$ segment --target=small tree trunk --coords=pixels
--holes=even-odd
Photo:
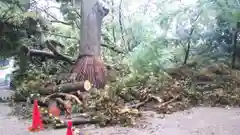
[[[105,67],[104,63],[100,56],[101,54],[100,47],[101,29],[102,19],[108,14],[109,10],[105,5],[106,5],[103,1],[97,0],[87,0],[89,1],[82,0],[81,5],[81,18],[80,39],[79,56],[72,71],[72,73],[77,73],[76,79],[77,81],[88,80],[92,83],[94,87],[99,88],[104,88],[106,82]]]
[[[232,59],[232,63],[231,64],[232,68],[235,68],[235,64],[237,52],[237,39],[239,31],[240,26],[240,22],[237,22],[236,26],[237,28],[233,36],[233,48]]]
[[[191,41],[191,37],[194,30],[194,29],[193,25],[192,28],[191,28],[189,36],[187,42],[187,46],[184,59],[184,64],[183,62],[184,65],[187,64],[187,60],[188,60],[190,54],[188,53],[190,53]]]

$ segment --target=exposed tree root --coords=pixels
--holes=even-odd
[[[71,72],[75,74],[75,73],[77,74],[76,79],[78,81],[88,80],[92,83],[94,87],[100,89],[100,88],[104,88],[106,83],[106,69],[103,60],[101,60],[100,56],[80,56],[80,57],[76,62],[75,66],[72,70]]]

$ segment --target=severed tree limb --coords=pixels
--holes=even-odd
[[[71,118],[72,116],[72,102],[69,100],[68,99],[65,101],[60,98],[56,98],[55,100],[59,103],[62,104],[65,114],[65,118]]]
[[[44,51],[35,49],[31,49],[26,46],[21,46],[20,51],[22,53],[28,54],[28,56],[33,57],[45,57],[51,59],[56,59],[68,62],[69,64],[73,65],[76,60],[70,57],[63,55],[56,50],[56,48],[48,42],[47,46],[49,47],[47,48],[53,52]],[[105,65],[108,70],[111,70],[113,66],[106,64]],[[13,55],[15,54],[16,56],[17,52],[16,51]],[[56,41],[52,41],[50,42],[54,42]]]
[[[150,100],[152,99],[157,101],[158,103],[162,103],[163,101],[160,97],[152,95],[152,94],[147,95],[149,96]]]
[[[135,104],[129,107],[133,108],[137,108],[138,109],[142,106],[146,104],[146,103],[152,101],[150,100],[155,100],[159,103],[162,103],[164,101],[159,97],[155,96],[151,94],[149,94],[145,100],[136,104]]]
[[[28,56],[35,57],[46,57],[52,59],[56,59],[65,61],[69,63],[70,64],[74,64],[74,60],[69,57],[63,55],[59,53],[55,54],[52,52],[44,51],[35,49],[31,49],[26,46],[21,46],[20,51],[21,49],[21,53],[24,53],[28,55]]]
[[[148,102],[149,102],[149,100],[151,99],[147,98],[143,101],[138,103],[131,106],[129,107],[139,109],[140,107],[144,105]]]
[[[130,106],[132,108],[137,108],[137,109],[144,105],[148,102],[152,100],[150,99],[153,99],[159,102],[160,103],[162,103],[156,107],[158,108],[161,108],[173,102],[179,98],[180,96],[179,95],[174,97],[174,98],[168,101],[164,102],[163,101],[163,100],[158,97],[151,95],[143,101],[134,105]]]
[[[49,50],[51,50],[51,53],[52,51],[54,55],[59,58],[63,60],[69,62],[67,63],[73,64],[73,60],[74,61],[71,57],[66,56],[62,54],[57,51],[56,46],[64,47],[65,46],[53,40],[49,40],[45,42],[47,43],[46,44]]]
[[[84,104],[74,95],[66,93],[54,93],[52,94],[51,94],[47,96],[43,99],[43,103],[45,103],[51,98],[57,97],[60,96],[70,97],[70,98],[75,100],[79,105],[80,105]],[[59,102],[64,104],[64,100],[63,102],[59,101]]]
[[[63,100],[60,98],[59,98],[54,99],[58,102],[56,103],[59,103],[63,105],[64,107],[64,100]],[[47,98],[46,100],[47,97],[45,97],[43,102],[47,102]]]
[[[29,49],[27,46],[23,45],[22,47],[21,45],[20,52],[23,53],[28,54],[30,56],[45,57],[51,58],[55,58],[56,56],[51,52],[44,51],[33,49]]]
[[[161,108],[164,107],[178,99],[180,96],[179,94],[178,96],[176,96],[170,100],[163,103],[157,106],[157,108]]]

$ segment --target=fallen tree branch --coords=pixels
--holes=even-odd
[[[65,101],[60,98],[56,98],[55,100],[59,103],[63,105],[62,106],[64,110],[65,114],[65,118],[70,118],[71,120],[72,114],[72,101],[67,99],[66,101]],[[69,96],[68,94],[65,98],[66,100],[67,96]],[[79,103],[80,105],[82,104],[80,103]],[[77,100],[79,99],[74,99]],[[70,98],[71,100],[71,97]]]
[[[52,94],[51,94],[47,96],[43,99],[43,103],[45,103],[51,98],[58,97],[59,96],[63,96],[67,97],[67,96],[71,98],[72,99],[73,99],[80,105],[84,104],[74,95],[66,93],[54,93]],[[59,102],[64,104],[65,104],[64,100],[63,102],[61,102],[59,99]]]
[[[56,59],[65,61],[72,65],[73,63],[74,65],[74,60],[73,60],[69,57],[63,55],[59,53],[57,53],[57,55],[52,52],[49,52],[35,49],[31,49],[26,46],[21,46],[21,52],[26,54],[31,57],[46,57],[52,59]]]
[[[162,103],[163,101],[160,97],[152,95],[153,94],[149,94],[149,98],[152,99],[156,100],[158,103]]]
[[[180,95],[176,96],[172,99],[161,104],[157,106],[157,108],[161,108],[164,107],[178,99],[180,96],[178,96]]]
[[[52,51],[55,56],[63,60],[69,62],[67,63],[73,64],[73,62],[72,58],[69,57],[62,54],[58,52],[55,46],[59,46],[63,48],[65,46],[53,40],[49,40],[45,42],[47,43],[46,44],[49,50]]]
[[[149,102],[153,99],[157,101],[158,103],[162,103],[163,101],[161,98],[153,95],[149,94],[147,98],[143,101],[129,107],[139,109],[140,107],[144,105],[148,102]]]
[[[142,106],[146,104],[148,101],[149,103],[150,98],[148,98],[143,101],[138,103],[131,106],[131,108],[135,108],[138,109]]]
[[[31,49],[26,46],[21,46],[20,50],[21,52],[26,54],[31,57],[45,57],[51,59],[55,59],[65,61],[72,65],[73,65],[76,60],[72,58],[61,54],[62,53],[57,52],[57,51],[54,47],[54,46],[48,43],[48,49],[52,51],[53,52],[44,51],[35,49]],[[107,64],[105,64],[105,65],[108,70],[112,69],[112,66],[111,66]],[[13,55],[16,55],[17,53],[18,52],[14,52]],[[54,42],[56,41],[52,41],[50,42]]]
[[[56,98],[56,100],[55,98],[56,102],[62,104],[64,107],[64,100],[63,100],[60,98]],[[45,98],[51,98],[49,97],[45,97],[43,101],[43,102],[47,102],[49,100]]]

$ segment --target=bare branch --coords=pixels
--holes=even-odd
[[[51,33],[49,32],[48,34],[61,37],[64,38],[71,39],[78,40],[77,37],[66,36],[61,34],[55,33]]]
[[[73,23],[65,22],[59,20],[54,16],[49,13],[45,10],[38,8],[39,10],[45,13],[51,17],[53,19],[55,19],[50,21],[50,22],[59,23],[66,25],[70,25]]]
[[[115,52],[120,54],[124,54],[124,52],[115,48],[112,46],[107,45],[105,44],[101,44],[101,46],[109,49]]]
[[[74,60],[73,59],[58,52],[57,52],[56,48],[49,42],[55,43],[53,42],[58,43],[54,41],[48,41],[46,42],[45,43],[47,47],[48,45],[49,50],[53,51],[51,52],[45,51],[33,49],[31,49],[26,46],[21,46],[20,51],[21,49],[21,52],[25,53],[29,56],[36,57],[46,57],[52,59],[56,59],[65,61],[69,63],[69,64],[73,64],[74,62]]]
[[[57,42],[52,40],[49,40],[47,41],[46,42],[48,49],[52,51],[55,56],[65,61],[67,61],[67,62],[72,64],[73,62],[72,58],[71,58],[67,56],[65,56],[60,53],[56,50],[55,45],[56,47],[58,43],[58,46],[60,46],[64,47],[65,46]]]
[[[119,22],[121,34],[122,39],[124,44],[125,44],[124,32],[123,28],[122,15],[122,0],[120,0],[119,9]]]
[[[114,6],[114,0],[111,0],[112,6],[111,10],[112,12],[112,16],[111,14],[112,18],[112,22],[114,22],[115,19],[114,14],[115,13]],[[114,26],[112,26],[112,34],[114,43],[116,43],[116,39],[115,30]]]
[[[52,52],[44,51],[35,49],[31,49],[26,46],[21,46],[20,50],[21,52],[26,54],[31,57],[46,57],[52,59],[62,60],[67,62],[72,65],[76,60],[72,58],[65,56],[61,54],[55,50],[53,49],[55,49],[54,46],[48,45],[49,49],[50,50],[54,52]],[[107,64],[105,64],[106,68],[110,70],[111,68],[112,70],[112,66],[111,66]],[[16,55],[17,53],[18,52],[13,53]],[[54,41],[49,41],[52,42]],[[55,51],[55,55],[54,53]]]

